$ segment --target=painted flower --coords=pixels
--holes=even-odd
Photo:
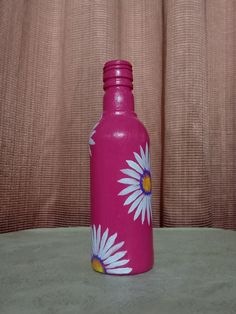
[[[117,181],[123,184],[128,185],[125,189],[121,190],[121,192],[117,195],[123,196],[127,196],[124,205],[130,205],[128,212],[129,214],[134,212],[134,221],[141,216],[142,223],[144,223],[146,215],[149,226],[152,217],[151,200],[152,188],[150,166],[150,155],[149,150],[147,142],[146,145],[145,154],[142,147],[140,145],[140,154],[134,152],[135,161],[131,160],[126,160],[129,167],[128,169],[122,169],[121,172],[128,176]]]
[[[109,236],[109,231],[108,227],[102,235],[101,232],[101,225],[98,226],[97,231],[95,225],[93,225],[92,230],[92,254],[91,263],[94,270],[101,273],[113,274],[117,274],[121,275],[130,273],[133,269],[129,267],[122,267],[129,263],[129,259],[123,259],[127,252],[119,250],[124,246],[124,242],[115,243],[117,237],[117,233],[112,234],[114,235]]]
[[[99,123],[100,122],[96,123],[91,132],[89,139],[89,152],[91,157],[92,154],[91,149],[91,145],[95,145],[95,140],[92,138],[96,132],[96,127],[97,127]]]

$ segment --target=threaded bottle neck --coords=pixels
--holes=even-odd
[[[122,60],[111,60],[113,61],[109,61],[104,65],[103,72],[103,77],[104,87],[103,85],[104,90],[105,90],[110,87],[115,86],[122,86],[130,88],[131,90],[133,89],[133,85],[132,83],[133,79],[132,70],[132,66],[128,61]]]
[[[115,60],[107,62],[104,66],[103,78],[104,84],[104,90],[103,109],[104,113],[114,113],[118,114],[125,113],[135,115],[134,110],[134,99],[132,91],[133,87],[132,80],[133,82],[132,72],[132,68],[131,64],[127,61],[121,60]]]

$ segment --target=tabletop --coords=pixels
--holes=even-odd
[[[131,276],[115,276],[100,274],[93,271],[90,266],[90,229],[85,227],[75,228],[36,229],[3,234],[0,235],[0,314],[78,314],[148,313],[192,313],[221,313],[225,314],[236,313],[236,232],[227,230],[202,228],[166,228],[154,229],[155,264],[152,270],[143,274]]]

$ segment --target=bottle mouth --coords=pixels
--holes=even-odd
[[[133,79],[132,70],[132,65],[128,61],[122,60],[113,60],[106,62],[103,69],[103,79],[104,85],[103,87],[105,91],[108,87],[115,86],[125,86],[131,88],[129,89],[133,89],[133,85],[132,83]]]

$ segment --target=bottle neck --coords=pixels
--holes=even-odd
[[[131,88],[126,86],[109,86],[105,91],[104,97],[103,100],[103,109],[104,113],[114,113],[118,114],[125,113],[134,114],[134,97]]]

